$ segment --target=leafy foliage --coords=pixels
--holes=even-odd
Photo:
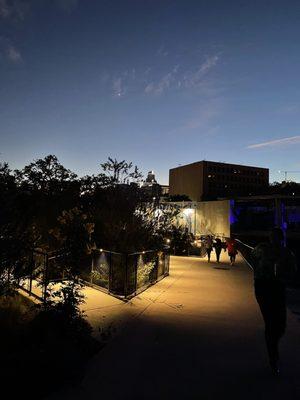
[[[107,162],[101,164],[101,169],[108,174],[108,182],[113,185],[118,184],[128,184],[131,182],[135,182],[142,178],[142,174],[138,170],[137,166],[133,167],[133,165],[130,161],[129,163],[124,160],[120,161],[120,162],[115,159],[109,157]]]
[[[270,186],[269,189],[269,193],[271,194],[290,195],[300,195],[300,184],[295,182],[289,181],[285,182],[285,181],[281,183],[277,182],[273,182]]]
[[[149,194],[141,190],[138,183],[142,176],[138,168],[131,163],[124,160],[120,161],[112,158],[101,164],[101,170],[98,175],[86,176],[79,179],[75,173],[64,167],[54,155],[49,155],[43,159],[35,160],[22,169],[12,172],[7,164],[0,164],[0,261],[2,281],[6,280],[8,270],[13,273],[8,275],[21,277],[29,270],[25,262],[28,258],[28,251],[36,247],[45,252],[56,252],[55,266],[77,285],[80,270],[87,264],[92,248],[99,247],[119,252],[129,253],[148,249],[157,250],[163,248],[166,233],[172,229],[172,222],[177,212],[174,206],[159,206],[158,199],[149,202]],[[70,291],[66,290],[61,299],[65,299]]]
[[[67,211],[63,211],[57,220],[57,226],[49,231],[55,239],[55,244],[56,249],[59,249],[60,255],[59,259],[63,263],[69,274],[69,275],[74,276],[78,275],[83,261],[86,255],[90,253],[90,245],[91,235],[94,228],[94,224],[88,220],[88,216],[79,209],[76,207]]]
[[[18,294],[12,296],[0,298],[0,318],[1,322],[0,339],[1,362],[4,367],[1,372],[3,393],[9,393],[12,398],[24,396],[24,389],[34,378],[34,389],[30,394],[31,399],[39,399],[48,395],[67,382],[74,384],[78,383],[83,375],[83,369],[88,358],[101,348],[102,344],[96,341],[91,335],[91,327],[81,315],[77,315],[73,318],[68,318],[65,313],[57,309],[44,309],[40,311],[33,306],[31,301]]]
[[[191,247],[192,238],[191,235],[186,228],[182,226],[178,227],[173,226],[170,232],[169,233],[169,238],[170,242],[169,244],[171,249],[175,255],[187,255],[188,251]]]
[[[16,184],[15,178],[7,163],[0,163],[0,294],[5,295],[11,292],[17,282],[17,278],[22,274],[22,270],[26,268],[28,257],[28,249],[34,242],[34,226],[24,224],[24,218],[21,217],[21,212],[23,208],[20,207],[20,199],[21,195],[18,191]]]
[[[77,177],[77,175],[60,164],[56,156],[52,155],[48,155],[43,159],[39,159],[26,166],[21,170],[15,170],[16,181],[21,185],[31,189],[37,189],[44,193],[51,193],[53,194],[62,191],[69,186],[69,184],[74,182]]]
[[[13,172],[5,162],[0,165],[0,300],[13,295],[19,279],[26,276],[33,265],[30,258],[33,248],[39,248],[43,257],[45,252],[49,255],[48,260],[54,269],[49,268],[52,275],[43,274],[43,284],[47,284],[46,301],[33,317],[20,336],[14,341],[18,344],[14,356],[16,360],[29,359],[34,366],[34,375],[43,390],[49,381],[45,377],[55,374],[54,381],[76,376],[77,368],[96,348],[91,336],[91,329],[80,310],[80,306],[84,301],[80,276],[87,265],[91,267],[91,252],[97,247],[128,253],[146,249],[158,250],[164,246],[164,233],[172,227],[171,223],[175,210],[170,207],[162,208],[158,211],[158,203],[149,202],[149,197],[139,187],[138,182],[141,178],[140,171],[129,162],[109,158],[107,162],[101,164],[101,170],[98,175],[86,176],[80,179],[71,171],[65,168],[54,155],[49,155]],[[145,264],[140,270],[139,280],[143,283],[145,272],[151,272],[153,265]],[[54,274],[64,278],[59,285],[50,282]],[[39,260],[35,260],[35,272],[40,270]],[[11,365],[7,370],[8,375],[15,366]],[[22,376],[22,367],[17,374]],[[29,378],[26,374],[25,384]]]
[[[168,200],[168,201],[175,202],[190,201],[192,200],[188,197],[190,196],[184,195],[177,194],[173,195],[169,195]]]

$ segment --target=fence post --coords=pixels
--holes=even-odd
[[[135,257],[134,260],[134,269],[135,279],[134,283],[135,287],[134,286],[135,294],[136,296],[137,292],[137,278],[138,262],[138,257],[134,256]]]
[[[48,254],[46,253],[44,253],[44,273],[43,280],[44,286],[43,291],[44,289],[43,297],[43,301],[44,305],[46,304],[47,296],[47,289],[48,269]]]
[[[91,253],[92,258],[91,263],[91,272],[90,279],[90,283],[93,283],[93,278],[94,264],[94,260],[93,253],[94,255],[93,249]]]
[[[169,270],[170,254],[166,251],[165,250],[164,257],[164,276],[170,275],[169,274]]]
[[[110,250],[109,255],[109,272],[108,287],[108,292],[110,295],[110,291],[112,282],[112,254]]]
[[[125,272],[124,289],[124,294],[125,298],[127,298],[128,288],[128,254],[126,254],[128,253],[124,254],[125,258]]]
[[[7,289],[10,288],[10,268],[8,268],[7,271]]]
[[[29,289],[30,295],[32,292],[32,287],[33,271],[34,255],[34,251],[32,251],[31,254],[30,272]]]
[[[156,263],[155,261],[156,267],[155,265],[156,271],[156,277],[155,281],[157,282],[158,278],[159,260],[159,252],[157,252],[156,259]]]

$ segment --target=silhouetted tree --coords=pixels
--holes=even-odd
[[[191,201],[191,199],[186,195],[182,195],[179,194],[175,195],[169,195],[168,200],[172,202],[178,202],[187,201]]]
[[[18,192],[14,176],[7,163],[0,163],[0,295],[10,293],[14,288],[17,282],[17,278],[21,276],[28,258],[27,248],[28,242],[32,241],[32,236],[27,228],[20,224],[18,218]]]
[[[43,159],[39,159],[26,166],[21,170],[16,170],[15,173],[16,180],[19,191],[19,203],[17,208],[20,212],[19,221],[23,221],[24,225],[34,227],[36,234],[35,246],[48,250],[51,246],[49,234],[49,230],[55,227],[59,215],[64,211],[75,207],[79,204],[80,190],[80,184],[77,175],[60,164],[56,156],[52,155],[48,155]]]
[[[120,162],[115,159],[109,157],[107,162],[101,164],[101,167],[105,173],[106,171],[109,184],[127,184],[131,182],[135,182],[142,178],[142,174],[138,170],[137,166],[133,166],[132,162],[127,162],[124,160],[120,161]]]
[[[269,187],[269,193],[272,194],[287,195],[291,196],[296,195],[300,196],[300,184],[292,181],[284,181],[280,183],[278,182],[273,182]]]
[[[0,247],[1,251],[0,260],[5,277],[8,264],[18,266],[18,276],[22,275],[20,266],[28,256],[27,252],[37,247],[45,251],[57,250],[61,253],[62,269],[69,270],[69,276],[75,278],[84,262],[86,255],[87,231],[89,236],[89,247],[92,239],[95,246],[121,252],[132,252],[148,249],[160,249],[164,244],[166,234],[171,228],[175,210],[167,207],[161,207],[158,201],[149,201],[149,195],[139,188],[138,182],[142,176],[137,167],[130,162],[110,158],[101,165],[102,169],[98,175],[86,176],[80,179],[71,171],[63,166],[54,155],[48,155],[43,159],[39,159],[12,173],[7,164],[0,164]]]
[[[77,175],[68,169],[67,169],[60,163],[55,155],[49,155],[42,159],[38,159],[26,166],[21,170],[15,170],[16,179],[19,184],[32,189],[36,189],[41,191],[44,193],[55,194],[69,187],[70,183],[73,184],[77,177]]]

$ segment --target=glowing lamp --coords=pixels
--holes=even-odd
[[[190,216],[192,214],[194,210],[191,208],[188,208],[184,209],[183,213],[187,216]]]

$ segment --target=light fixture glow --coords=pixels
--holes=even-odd
[[[183,212],[186,216],[190,216],[193,212],[194,210],[191,208],[187,208],[183,210]]]

